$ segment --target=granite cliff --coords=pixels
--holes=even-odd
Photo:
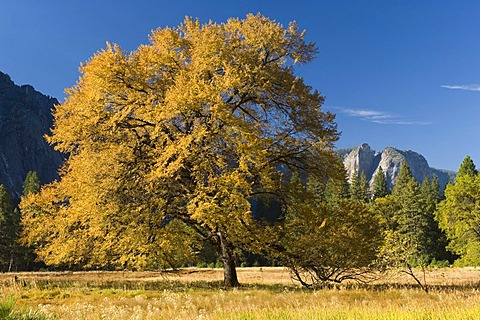
[[[347,171],[347,175],[350,179],[355,169],[359,173],[363,171],[372,186],[374,178],[380,166],[386,175],[387,183],[391,189],[394,185],[403,161],[406,160],[415,179],[420,183],[426,178],[438,177],[440,185],[442,188],[451,180],[455,177],[455,172],[432,168],[429,166],[427,160],[420,154],[410,150],[406,151],[400,150],[390,147],[385,148],[382,152],[378,152],[372,149],[368,144],[365,143],[355,148],[339,150],[339,154],[342,156],[343,162]]]
[[[64,157],[50,146],[42,137],[48,132],[52,124],[52,117],[51,110],[58,101],[37,91],[30,85],[17,86],[8,75],[0,72],[0,181],[12,194],[16,199],[22,195],[22,185],[28,171],[36,171],[42,184],[50,182],[58,177],[57,170],[63,161]]]

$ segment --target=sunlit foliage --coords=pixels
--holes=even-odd
[[[244,19],[230,19],[225,23],[218,24],[211,22],[204,24],[188,18],[177,28],[164,28],[153,31],[149,43],[128,54],[117,45],[109,44],[81,67],[82,76],[77,84],[67,91],[68,97],[64,103],[56,108],[53,132],[48,139],[58,150],[70,155],[61,172],[61,180],[44,187],[40,194],[26,198],[22,204],[25,209],[25,241],[38,245],[37,254],[49,264],[91,267],[119,267],[142,268],[158,261],[176,261],[171,255],[190,256],[193,240],[199,239],[213,241],[226,271],[226,286],[238,285],[234,271],[234,247],[246,246],[253,251],[261,251],[267,232],[252,219],[249,199],[261,194],[270,194],[280,198],[284,172],[294,168],[307,171],[320,179],[326,179],[331,173],[332,145],[337,136],[333,115],[320,110],[324,98],[295,74],[294,65],[308,63],[316,52],[313,44],[304,42],[304,33],[292,22],[287,28],[261,15],[249,15]]]
[[[449,241],[449,249],[461,257],[455,262],[460,265],[472,265],[476,266],[480,265],[480,177],[471,158],[466,156],[459,168],[459,172],[454,184],[447,185],[445,192],[445,199],[439,205],[435,214],[440,226],[445,232]]]
[[[278,255],[283,264],[287,266],[292,270],[295,279],[301,282],[305,287],[314,288],[333,281],[339,283],[345,280],[367,281],[372,278],[373,263],[376,258],[381,242],[378,219],[365,203],[356,199],[342,198],[337,195],[334,202],[325,198],[322,184],[312,178],[305,186],[298,177],[294,175],[290,187],[290,198],[287,206],[286,215],[280,242],[283,250]]]

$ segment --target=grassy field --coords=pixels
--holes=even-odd
[[[305,290],[292,280],[287,270],[283,268],[238,268],[239,278],[243,286],[233,290],[224,290],[221,284],[222,270],[189,268],[176,272],[81,272],[0,274],[0,301],[15,302],[14,310],[18,316],[10,319],[29,319],[33,320],[52,319],[142,319],[478,319],[480,314],[480,269],[466,268],[450,268],[431,270],[426,276],[432,290],[428,294],[416,287],[410,278],[402,276],[390,276],[368,285],[344,285],[313,291]]]

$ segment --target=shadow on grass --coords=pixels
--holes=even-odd
[[[14,287],[18,288],[43,290],[66,289],[92,289],[105,290],[109,289],[113,290],[136,291],[159,291],[182,292],[193,291],[197,290],[206,291],[237,290],[261,290],[273,292],[298,291],[303,291],[307,292],[311,290],[292,285],[270,284],[254,283],[256,284],[244,284],[239,287],[232,289],[226,289],[222,281],[193,281],[189,282],[170,280],[148,281],[136,280],[83,280],[36,279],[27,278],[29,279],[20,279],[15,282],[0,282],[0,288]]]
[[[134,280],[91,280],[43,279],[19,279],[15,282],[9,281],[0,282],[0,287],[14,287],[28,289],[48,290],[57,289],[85,289],[137,291],[159,291],[184,292],[200,290],[205,291],[219,291],[227,289],[223,286],[223,281],[193,281],[189,282],[169,280],[150,281]],[[422,290],[417,284],[393,283],[369,284],[350,283],[338,284],[326,283],[315,288],[315,290],[343,290],[347,291],[364,290],[375,292],[393,290]],[[258,290],[267,291],[275,293],[287,292],[311,292],[312,290],[300,286],[279,284],[248,283],[232,290]],[[463,284],[435,284],[429,285],[430,292],[447,292],[480,291],[480,282],[471,282]]]

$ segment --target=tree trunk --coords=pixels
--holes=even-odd
[[[8,270],[8,272],[12,272],[11,271],[13,264],[13,260],[14,262],[13,258],[13,254],[10,259]]]
[[[240,285],[238,281],[236,269],[235,259],[234,248],[228,241],[225,236],[225,234],[221,231],[217,232],[218,240],[218,252],[222,261],[224,270],[224,287],[229,288],[237,287]]]

